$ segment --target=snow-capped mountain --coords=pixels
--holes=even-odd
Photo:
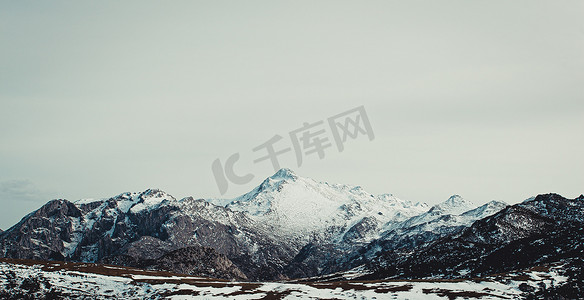
[[[428,205],[402,200],[389,194],[375,196],[356,186],[320,182],[299,176],[288,169],[282,169],[248,193],[234,199],[222,200],[195,199],[191,197],[177,199],[159,190],[151,189],[138,193],[125,193],[106,199],[85,199],[72,202],[63,199],[50,201],[38,210],[26,216],[17,224],[0,235],[0,250],[3,257],[38,259],[54,259],[91,262],[106,262],[130,266],[155,267],[154,260],[159,260],[173,252],[188,247],[207,247],[230,260],[250,280],[285,278],[297,272],[291,264],[307,245],[333,245],[340,254],[349,252],[379,237],[385,227],[402,222],[427,210]],[[314,264],[328,263],[328,258],[324,261],[320,260]],[[230,276],[223,273],[214,276]],[[228,274],[238,274],[237,270]]]
[[[372,259],[382,252],[397,249],[407,250],[438,239],[460,231],[469,226],[474,222],[495,213],[507,205],[502,202],[492,201],[482,206],[472,209],[474,205],[456,194],[447,200],[434,206],[422,213],[399,222],[391,222],[380,228],[372,225],[367,217],[352,228],[346,235],[355,232],[372,232],[371,228],[375,228],[377,237],[368,243],[357,246],[354,239],[352,243],[338,243],[322,245],[309,244],[296,257],[293,263],[298,265],[297,269],[302,270],[301,276],[309,277],[328,272],[335,272],[360,265]],[[327,255],[334,252],[336,255]]]
[[[395,224],[426,211],[428,206],[424,203],[415,203],[395,197],[390,194],[372,195],[358,186],[318,182],[312,179],[300,177],[288,169],[282,169],[268,178],[250,192],[234,199],[208,200],[216,205],[223,205],[230,210],[242,212],[257,223],[274,229],[274,233],[281,238],[292,239],[300,239],[305,243],[312,239],[317,239],[326,243],[342,241],[354,226],[363,224],[365,219],[372,229],[358,238],[360,242],[367,242],[377,237],[380,228],[388,224]]]
[[[457,195],[453,195],[447,200],[432,207],[427,211],[419,215],[410,218],[391,227],[382,233],[380,238],[374,242],[369,247],[375,251],[413,247],[439,238],[458,231],[472,224],[473,222],[491,215],[506,207],[506,203],[496,201],[492,201],[477,208],[470,202]]]
[[[538,195],[530,200],[512,206],[508,206],[489,216],[476,221],[469,226],[435,241],[410,249],[384,250],[366,264],[374,271],[370,278],[396,277],[405,278],[441,277],[456,278],[498,273],[545,263],[551,263],[567,259],[584,257],[584,194],[575,199],[568,199],[556,194]],[[479,208],[474,213],[485,209]]]
[[[442,216],[449,215],[459,215],[473,209],[477,207],[474,204],[464,199],[458,195],[454,195],[445,201],[433,206],[427,211],[421,214],[417,215],[402,223],[395,227],[398,228],[411,227],[416,225],[425,223],[430,222]]]
[[[245,280],[269,280],[318,276],[347,270],[374,260],[387,265],[388,253],[409,253],[436,242],[465,233],[492,217],[511,209],[503,203],[494,201],[478,207],[456,195],[439,204],[432,206],[400,199],[390,194],[372,195],[359,186],[327,183],[301,177],[287,169],[281,169],[248,193],[233,199],[197,199],[190,197],[177,199],[155,188],[138,193],[125,193],[106,199],[85,199],[72,202],[63,199],[53,200],[26,216],[18,223],[9,229],[0,233],[0,253],[1,257],[46,260],[59,260],[104,263],[202,275],[212,277]],[[476,244],[491,240],[512,241],[546,228],[540,220],[529,216],[560,213],[575,222],[581,222],[581,212],[564,212],[575,207],[561,198],[555,199],[563,205],[549,205],[535,199],[512,207],[526,213],[500,222],[511,229],[473,235]],[[525,223],[529,225],[532,231],[525,229]]]

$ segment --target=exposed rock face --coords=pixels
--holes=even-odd
[[[335,244],[330,244],[320,245],[310,243],[301,249],[301,250],[287,267],[285,271],[286,275],[291,278],[304,278],[341,271],[343,266],[340,264],[351,251]]]
[[[186,247],[170,252],[155,260],[149,267],[158,270],[166,270],[181,273],[216,278],[243,280],[248,279],[244,273],[238,268],[224,255],[218,253],[213,248],[193,247]]]
[[[177,273],[193,275],[214,278],[240,280],[248,280],[247,276],[230,260],[224,255],[219,253],[212,248],[192,246],[166,252],[162,255],[158,257],[147,259],[130,251],[125,255],[110,256],[106,258],[101,262],[109,264],[114,264],[152,270],[169,271]]]
[[[63,259],[65,250],[67,244],[72,242],[71,235],[74,230],[73,226],[70,222],[71,218],[78,218],[82,216],[82,212],[72,203],[66,200],[52,200],[36,211],[28,215],[17,224],[9,230],[1,233],[1,252],[4,257],[35,259]]]

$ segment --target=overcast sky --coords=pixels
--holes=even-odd
[[[328,147],[322,160],[316,154],[306,155],[300,168],[292,151],[279,156],[281,166],[294,169],[299,175],[330,182],[360,185],[370,193],[390,193],[405,199],[437,203],[456,193],[478,204],[493,200],[515,203],[536,194],[554,192],[573,198],[584,192],[584,2],[580,1],[526,1],[162,1],[156,2],[0,1],[0,228],[6,230],[26,214],[52,198],[80,199],[110,197],[123,192],[159,188],[176,197],[233,197],[248,191],[275,172],[268,161],[252,163],[266,153],[251,151],[277,134],[283,137],[275,148],[291,147],[289,133],[306,123],[315,123],[364,104],[375,138],[371,141],[363,135],[347,140],[344,151]],[[235,167],[237,174],[254,174],[249,184],[230,184],[226,193],[221,195],[210,167],[215,159],[225,160],[235,152],[241,155]]]

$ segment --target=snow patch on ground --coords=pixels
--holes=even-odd
[[[451,299],[455,298],[492,299],[516,299],[525,296],[518,286],[527,285],[536,289],[544,285],[548,288],[564,283],[568,278],[561,274],[561,263],[551,267],[546,271],[538,270],[524,271],[471,280],[370,281],[366,282],[350,281],[294,283],[278,282],[267,282],[259,283],[218,281],[194,276],[132,274],[133,270],[140,272],[145,272],[129,268],[118,276],[61,269],[54,271],[47,271],[40,265],[26,265],[14,263],[0,262],[0,292],[15,296],[24,294],[35,297],[51,292],[72,298],[87,297],[98,299],[110,298],[139,299],[153,298],[158,299],[258,299],[270,296],[274,298],[293,299],[411,299]],[[39,283],[36,287],[27,283],[27,279]],[[119,270],[123,268],[103,266],[107,269]],[[58,266],[60,263],[50,262],[49,266]]]

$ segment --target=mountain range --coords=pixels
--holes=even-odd
[[[390,194],[372,195],[359,186],[321,182],[299,176],[289,169],[281,169],[248,193],[233,199],[196,199],[192,197],[177,199],[161,190],[151,189],[136,193],[125,193],[106,199],[85,199],[72,202],[64,199],[52,200],[22,218],[20,222],[0,233],[0,256],[5,258],[100,263],[243,281],[268,281],[307,278],[367,279],[472,278],[562,261],[581,259],[584,249],[584,195],[570,200],[556,194],[539,195],[514,205],[493,201],[478,207],[457,194],[434,206],[400,199]]]

